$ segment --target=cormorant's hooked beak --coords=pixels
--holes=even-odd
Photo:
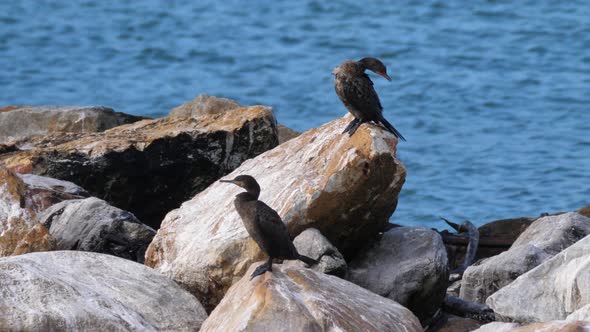
[[[450,226],[458,232],[460,233],[462,232],[462,228],[461,225],[454,223],[442,217],[438,217],[440,218],[444,221]]]
[[[383,77],[389,81],[391,81],[391,78],[386,74],[388,73],[382,72],[375,72],[379,75]]]
[[[219,182],[228,183],[230,183],[240,186],[240,185],[237,181],[233,180],[219,180]]]

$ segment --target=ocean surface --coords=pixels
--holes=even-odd
[[[303,132],[347,113],[334,92],[331,70],[344,60],[375,56],[385,61],[393,82],[372,75],[387,117],[409,141],[398,144],[398,155],[409,171],[392,222],[408,225],[445,228],[438,215],[457,221],[468,219],[477,224],[503,218],[538,215],[543,212],[572,211],[590,203],[590,1],[397,1],[393,2],[325,1],[58,1],[0,1],[0,105],[105,105],[126,113],[163,117],[174,107],[203,93],[235,99],[243,105],[262,104],[274,106],[280,122]]]

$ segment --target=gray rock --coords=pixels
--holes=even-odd
[[[540,218],[533,222],[518,238],[513,244],[511,249],[525,244],[532,244],[550,254],[555,255],[579,240],[590,234],[590,219],[576,213],[573,212]]]
[[[201,94],[195,98],[171,110],[169,116],[172,118],[189,118],[209,114],[218,114],[241,107],[241,105],[234,101],[229,99],[216,97],[205,94]]]
[[[311,267],[313,270],[324,273],[338,276],[342,276],[346,273],[347,265],[342,255],[335,246],[334,246],[322,235],[320,231],[314,228],[309,228],[301,233],[294,239],[294,243],[299,253],[314,259],[319,260],[318,264]],[[287,264],[292,265],[305,266],[305,264],[299,261],[288,261]]]
[[[18,174],[26,186],[27,206],[32,207],[36,212],[40,212],[53,205],[65,200],[78,199],[82,199],[91,195],[84,189],[71,182],[51,178],[32,174]]]
[[[202,323],[207,317],[205,310],[196,299],[171,280],[143,265],[112,256],[93,253],[70,251],[56,251],[28,254],[0,259],[0,330],[5,331],[198,331]]]
[[[530,271],[524,274],[511,283],[489,297],[486,302],[494,311],[501,318],[524,323],[531,322],[539,322],[564,319],[569,315],[590,303],[590,251],[590,235],[574,244]],[[580,216],[589,221],[590,219]]]
[[[460,296],[464,300],[481,303],[485,303],[485,299],[501,288],[509,284],[519,276],[539,265],[544,261],[553,256],[533,245],[529,244],[511,249],[501,254],[478,262],[468,268],[465,272],[461,281]]]
[[[88,251],[109,254],[143,263],[145,251],[155,234],[153,229],[143,224],[131,213],[112,206],[106,202],[94,197],[84,199],[65,201],[52,206],[40,214],[41,223],[45,225],[56,241],[57,250],[73,250]]]
[[[354,283],[385,297],[392,299],[407,307],[422,321],[431,317],[440,306],[445,296],[448,279],[448,263],[445,247],[439,234],[429,229],[416,227],[397,227],[386,232],[380,240],[373,246],[364,251],[350,262],[347,279]]]
[[[534,323],[521,326],[514,323],[493,322],[482,326],[473,332],[584,332],[590,330],[590,322],[582,321],[548,321],[544,322]]]
[[[82,106],[19,106],[17,107],[8,107],[0,110],[0,143],[15,141],[29,136],[38,135],[44,135],[48,133],[59,132],[100,132],[121,125],[135,122],[144,118],[123,113],[115,112],[111,108],[99,106],[92,106],[88,107]]]
[[[566,320],[569,321],[583,320],[590,321],[590,304],[588,304],[578,309],[566,317]]]

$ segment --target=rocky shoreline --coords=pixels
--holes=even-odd
[[[168,118],[148,119],[126,115],[104,107],[4,107],[0,114],[0,330],[259,331],[553,331],[590,329],[590,205],[577,211],[532,218],[517,218],[490,222],[478,228],[476,261],[459,274],[449,277],[464,262],[467,245],[475,243],[465,235],[415,227],[397,227],[387,222],[394,212],[407,170],[396,156],[397,138],[375,125],[362,125],[352,138],[340,133],[350,120],[349,115],[300,134],[277,123],[271,108],[263,106],[244,107],[230,100],[203,95],[172,110]],[[321,262],[310,269],[297,262],[287,262],[251,281],[248,276],[263,255],[244,228],[231,203],[239,188],[219,185],[218,180],[242,174],[253,175],[263,188],[260,199],[276,210],[287,225],[298,251]]]

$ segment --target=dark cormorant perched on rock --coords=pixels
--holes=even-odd
[[[293,243],[287,228],[278,213],[263,202],[258,200],[260,192],[260,187],[254,178],[248,175],[241,175],[232,180],[220,180],[220,182],[232,183],[247,190],[237,195],[234,202],[237,211],[240,216],[247,231],[258,245],[269,257],[267,262],[257,267],[251,276],[251,279],[268,271],[272,271],[272,262],[273,258],[287,260],[300,260],[309,265],[317,263],[314,259],[299,254],[296,249]]]
[[[387,74],[385,65],[379,60],[371,57],[367,57],[357,61],[346,61],[332,71],[335,76],[334,82],[336,93],[355,119],[349,123],[344,132],[348,132],[351,137],[362,123],[372,121],[376,123],[381,123],[384,127],[398,138],[405,141],[405,139],[383,116],[382,111],[383,109],[378,96],[373,87],[373,83],[367,74],[365,74],[365,70],[368,69],[382,76],[390,81],[391,79]]]

